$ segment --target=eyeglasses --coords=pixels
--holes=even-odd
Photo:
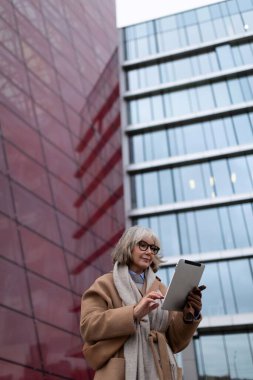
[[[140,250],[143,251],[147,251],[149,247],[150,249],[154,255],[158,254],[158,253],[160,249],[160,248],[155,245],[151,244],[149,244],[146,242],[142,240],[137,244]]]

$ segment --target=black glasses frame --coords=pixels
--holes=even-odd
[[[160,249],[160,248],[153,244],[148,244],[146,241],[142,240],[137,244],[140,250],[143,251],[147,251],[149,247],[151,251],[154,255],[157,255]]]

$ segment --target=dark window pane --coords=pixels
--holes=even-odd
[[[196,222],[196,213],[191,212],[187,212],[186,215],[187,226],[189,234],[190,249],[190,253],[195,253],[200,251],[198,234],[198,230]]]
[[[155,67],[155,65],[147,68],[146,72],[147,82],[147,86],[154,86],[160,83],[159,75],[159,67],[157,64]]]
[[[233,122],[235,129],[236,134],[239,144],[246,144],[250,142],[252,142],[253,138],[252,126],[251,126],[249,118],[247,114],[243,114],[245,115],[241,115],[233,116]]]
[[[223,340],[223,336],[208,336],[200,338],[201,342],[205,371],[207,378],[220,378],[229,379],[229,375],[227,362],[225,353],[225,349]]]
[[[161,216],[160,219],[160,235],[162,243],[163,251],[165,256],[176,256],[180,254],[179,242],[178,235],[177,224],[175,215],[167,215],[165,216]]]
[[[147,133],[143,135],[144,143],[144,153],[145,161],[152,160],[153,158],[153,143],[151,134],[149,132],[147,135]]]
[[[191,25],[186,28],[186,32],[188,37],[189,43],[190,45],[199,44],[201,41],[201,39],[198,26],[196,25]]]
[[[223,107],[227,106],[231,103],[227,86],[226,82],[222,82],[218,83],[215,83],[212,85],[214,93],[215,99],[215,100],[217,107]]]
[[[230,371],[230,379],[248,379],[252,378],[253,370],[253,366],[252,355],[250,349],[249,342],[247,334],[240,333],[242,334],[225,334],[225,340],[227,355],[229,363]]]
[[[228,209],[227,207],[222,207],[218,209],[219,215],[221,221],[221,225],[222,229],[223,237],[225,245],[225,249],[231,249],[235,247],[235,243],[233,237],[233,233],[229,216]]]
[[[218,268],[218,263],[210,263],[206,265],[201,282],[207,286],[207,289],[211,289],[212,291],[203,292],[203,315],[219,315],[224,314],[224,302],[222,294],[222,290],[219,273]]]
[[[215,34],[212,22],[210,21],[206,21],[208,22],[204,22],[199,25],[201,31],[202,39],[203,42],[208,42],[215,39]]]
[[[151,137],[153,141],[153,153],[154,151],[153,159],[157,159],[164,158],[168,157],[169,155],[168,147],[167,134],[165,130],[161,131],[160,131],[153,133]]]
[[[219,220],[218,215],[217,209],[212,209],[208,210],[203,210],[196,212],[196,216],[197,224],[199,235],[201,250],[203,252],[214,251],[224,249],[224,245],[221,232],[221,228]]]
[[[186,153],[192,153],[204,151],[206,147],[205,146],[205,142],[203,132],[203,125],[199,124],[193,124],[195,125],[185,127],[183,128],[183,132],[186,150]]]
[[[163,101],[162,97],[161,95],[157,95],[152,97],[151,96],[152,110],[152,119],[155,120],[159,120],[163,118],[164,118]]]
[[[229,160],[230,172],[230,177],[236,194],[237,193],[241,193],[252,192],[252,181],[250,177],[250,173],[248,169],[246,159],[243,157],[237,157],[239,158],[234,158]]]
[[[216,148],[222,148],[228,146],[227,138],[223,124],[223,120],[221,118],[220,120],[216,120],[211,122],[215,143]]]
[[[158,173],[156,172],[149,172],[151,173],[147,173],[143,174],[143,185],[144,197],[145,201],[144,202],[144,206],[148,206],[157,205],[161,202],[159,201],[158,182]]]
[[[127,73],[128,83],[128,89],[130,90],[134,90],[138,89],[139,86],[138,81],[138,71],[136,70],[132,70]]]
[[[173,203],[175,201],[174,197],[172,181],[171,170],[167,169],[169,170],[162,170],[158,172],[159,176],[160,190],[161,204],[169,203]]]
[[[202,177],[201,174],[201,166],[199,165],[193,165],[191,166],[187,166],[183,168],[179,169],[181,172],[182,183],[184,196],[184,200],[192,200],[204,198],[205,196]]]
[[[214,179],[216,194],[219,196],[229,195],[233,193],[232,183],[229,174],[228,166],[226,160],[220,160],[216,161],[213,161],[211,164]]]
[[[220,261],[219,266],[220,277],[222,285],[222,291],[224,295],[225,308],[226,314],[235,314],[236,312],[235,303],[231,285],[231,279],[229,270],[227,262],[221,262]]]
[[[250,244],[246,226],[244,216],[242,212],[242,207],[240,206],[234,206],[229,208],[230,219],[233,231],[236,247],[246,247]]]
[[[238,312],[241,313],[252,312],[253,308],[252,301],[252,294],[253,284],[252,273],[251,273],[248,260],[236,260],[234,261],[230,261],[229,264],[230,269],[233,283],[234,293],[235,291],[236,303],[238,308]],[[240,276],[240,281],[238,281],[238,273],[244,274]]]
[[[229,89],[230,93],[231,101],[232,99],[232,104],[234,104],[239,103],[244,101],[243,95],[241,89],[238,79],[232,79],[227,82],[228,84]]]
[[[227,69],[233,67],[233,57],[231,53],[231,47],[228,45],[223,45],[216,48],[217,58],[218,56],[219,65],[221,68],[222,69]]]
[[[144,157],[143,140],[143,135],[136,135],[131,138],[131,142],[133,155],[133,162],[140,162],[144,161]]]
[[[212,93],[211,87],[207,85],[203,86],[200,86],[200,87],[196,89],[198,94],[198,100],[200,108],[199,110],[204,110],[213,109],[215,105],[214,106],[214,101]]]

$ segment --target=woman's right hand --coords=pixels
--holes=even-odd
[[[144,296],[137,305],[136,304],[133,310],[134,316],[135,321],[139,321],[145,316],[153,310],[159,307],[159,302],[154,302],[157,300],[163,299],[164,297],[160,291],[152,291]]]

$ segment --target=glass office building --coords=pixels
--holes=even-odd
[[[0,125],[0,336],[0,380],[64,380],[93,379],[93,374],[86,364],[82,354],[82,342],[79,331],[80,302],[83,291],[101,274],[109,269],[110,257],[108,253],[124,227],[120,139],[121,135],[119,120],[117,38],[114,0],[0,0]]]
[[[121,91],[122,100],[123,148],[126,225],[139,224],[150,227],[161,237],[165,265],[159,271],[160,278],[168,285],[178,259],[183,258],[204,262],[206,266],[202,282],[208,286],[203,295],[203,320],[191,345],[181,354],[185,380],[206,379],[253,380],[253,147],[253,0],[228,0],[127,27],[120,31]]]

